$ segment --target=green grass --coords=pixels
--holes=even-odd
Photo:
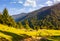
[[[39,37],[45,37],[49,39],[50,40],[55,41],[59,41],[60,39],[60,30],[50,30],[42,29],[37,31],[35,30],[29,31],[25,29],[18,29],[11,27],[10,27],[3,25],[0,24],[0,39],[2,37],[10,41],[19,41],[24,39],[28,37],[34,37],[32,38]]]

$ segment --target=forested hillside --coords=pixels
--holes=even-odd
[[[4,9],[2,13],[0,13],[0,41],[60,41],[60,3],[58,4],[56,4],[52,6],[44,7],[38,10],[31,12],[27,14],[24,13],[24,15],[23,13],[21,17],[21,14],[12,16],[8,14],[10,13],[8,12],[7,8]]]
[[[8,10],[6,8],[4,9],[2,14],[0,14],[0,22],[1,24],[8,25],[8,26],[16,27],[16,28],[36,29],[37,31],[38,29],[57,29],[57,30],[60,29],[60,3],[49,7],[44,7],[40,9],[29,13],[25,15],[24,14],[21,16],[21,14],[19,16],[20,16],[20,18],[18,16],[16,18],[18,21],[14,20],[13,17],[9,15]],[[20,19],[20,21],[19,20]],[[22,16],[23,16],[23,17]],[[18,19],[17,18],[18,18]]]
[[[38,29],[60,29],[60,3],[58,4],[56,4],[52,6],[46,7],[44,7],[38,10],[34,11],[30,13],[28,13],[28,14],[24,19],[24,21],[22,20],[24,24],[25,22],[31,27],[29,28]]]

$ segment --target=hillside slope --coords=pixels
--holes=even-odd
[[[36,28],[40,29],[38,28],[43,29],[60,29],[60,3],[59,3],[57,4],[56,4],[52,6],[50,6],[44,7],[40,9],[29,13],[25,15],[23,13],[24,16],[23,17],[21,16],[22,14],[21,15],[17,15],[18,18],[17,18],[15,19],[17,23],[18,22],[22,21],[25,22],[27,20],[29,24],[30,27],[33,28],[38,29]],[[19,16],[20,17],[18,17],[18,16]],[[43,28],[44,27],[46,28]]]
[[[60,29],[60,3],[58,4],[56,4],[52,6],[48,7],[44,7],[38,10],[28,13],[28,14],[24,19],[24,21],[27,20],[29,21],[32,22],[28,24],[31,25],[31,23],[37,28],[40,27],[42,29],[45,25],[46,29],[50,28],[48,29]],[[29,26],[32,28],[34,27]]]
[[[18,29],[11,27],[5,26],[0,24],[0,36],[2,39],[0,40],[4,41],[6,40],[7,41],[7,40],[10,41],[20,41],[27,38],[28,37],[32,37],[32,38],[36,37],[40,36],[39,37],[43,36],[41,37],[49,36],[60,36],[60,30],[44,30],[44,29],[36,31],[37,30],[30,31],[19,29]],[[56,40],[58,40],[57,38]],[[49,37],[47,37],[47,38],[48,38]],[[35,39],[36,39],[37,38],[35,38]],[[4,39],[5,40],[3,40],[3,39]],[[53,40],[53,39],[52,38],[52,40]]]
[[[16,22],[20,21],[24,19],[26,17],[27,13],[20,13],[22,14],[12,15],[12,16]]]

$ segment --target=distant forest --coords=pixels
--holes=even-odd
[[[0,14],[0,24],[6,25],[17,28],[24,29],[22,28],[29,29],[36,29],[34,30],[43,29],[55,29],[59,30],[60,28],[60,20],[59,18],[58,20],[56,16],[51,14],[52,15],[47,15],[45,18],[41,17],[42,15],[39,16],[38,14],[36,18],[36,15],[35,18],[29,18],[22,21],[16,22],[13,18],[13,17],[9,15],[8,10],[6,8],[4,9],[2,14]],[[57,12],[55,9],[56,12],[54,13],[60,13],[58,12]],[[57,16],[60,16],[60,15],[57,14]],[[42,19],[41,20],[41,18],[42,18]]]

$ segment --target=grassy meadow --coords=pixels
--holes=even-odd
[[[21,41],[24,39],[33,37],[31,38],[35,39],[39,39],[43,37],[44,37],[52,41],[60,41],[60,30],[49,30],[43,29],[39,30],[41,29],[37,30],[30,30],[22,29],[18,29],[11,27],[10,27],[3,25],[0,24],[0,41]],[[4,40],[4,39],[5,39],[6,40]]]

